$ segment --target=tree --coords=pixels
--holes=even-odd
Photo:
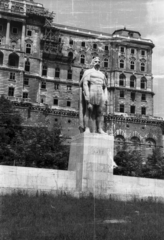
[[[157,149],[154,149],[152,155],[150,155],[148,156],[146,164],[143,167],[142,172],[142,176],[145,177],[151,178],[164,179],[164,159],[161,155],[159,149],[155,148]]]
[[[8,100],[3,97],[0,97],[0,128],[1,132],[0,137],[0,164],[21,166],[36,167],[62,169],[67,169],[68,161],[69,150],[67,146],[64,146],[63,142],[64,138],[61,138],[61,127],[58,125],[54,125],[53,129],[48,129],[47,123],[43,122],[37,123],[35,127],[31,127],[23,126],[23,121],[19,112],[15,110],[13,104]]]
[[[132,176],[136,176],[136,177],[141,175],[142,169],[142,158],[141,154],[138,150],[134,150],[132,151],[124,149],[124,150],[118,152],[114,158],[114,160],[118,167],[114,169],[114,174],[119,175]]]
[[[13,164],[12,160],[13,160],[15,153],[15,152],[13,149],[15,148],[14,144],[18,133],[21,131],[21,127],[22,119],[18,111],[13,107],[12,103],[3,96],[1,96],[0,99],[0,133],[1,131],[0,138],[0,163],[3,164]]]
[[[34,127],[28,127],[24,128],[20,135],[18,136],[17,141],[17,161],[16,165],[18,165],[22,164],[23,166],[34,167],[44,168],[63,169],[67,169],[68,161],[69,150],[67,146],[63,145],[63,138],[60,137],[61,129],[59,125],[55,125],[50,131],[47,127],[40,126]]]

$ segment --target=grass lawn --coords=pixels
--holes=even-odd
[[[92,196],[84,198],[77,199],[73,197],[65,195],[54,196],[50,195],[31,196],[21,193],[2,196],[0,203],[0,240],[36,240],[34,239],[43,240],[102,240],[106,239],[113,240],[164,240],[164,204],[151,201],[143,201],[135,200],[127,202],[123,202],[110,199],[94,199]]]

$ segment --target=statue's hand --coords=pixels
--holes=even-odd
[[[88,105],[88,109],[92,111],[93,109],[93,105],[89,103]]]
[[[85,98],[86,102],[89,102],[89,97],[85,95]]]

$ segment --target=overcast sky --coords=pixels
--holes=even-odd
[[[117,29],[124,27],[138,31],[141,33],[142,38],[146,38],[150,39],[154,42],[155,46],[153,53],[153,64],[154,86],[155,97],[154,98],[154,115],[164,117],[164,47],[164,0],[40,0],[36,1],[35,2],[43,3],[45,8],[55,12],[56,14],[54,22],[71,26],[110,33]]]

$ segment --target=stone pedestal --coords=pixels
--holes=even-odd
[[[72,139],[71,144],[68,171],[76,171],[76,190],[83,193],[87,194],[92,193],[96,196],[99,195],[108,195],[113,187],[113,158],[114,140],[113,136],[106,135],[100,134],[92,134],[94,133],[88,134],[84,133],[76,136]]]

